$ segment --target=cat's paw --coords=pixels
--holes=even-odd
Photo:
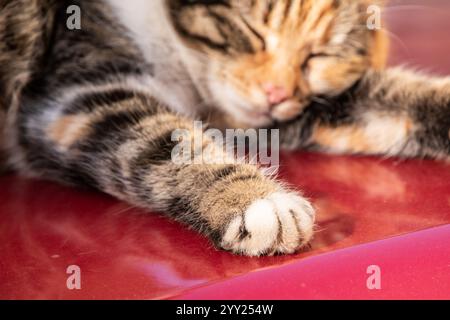
[[[304,246],[311,240],[313,233],[313,229],[315,217],[315,211],[311,204],[304,198],[294,193],[286,192],[276,192],[265,198],[254,201],[243,214],[234,218],[226,228],[221,241],[221,247],[239,254],[251,256],[269,255],[277,253],[285,254],[292,253]]]

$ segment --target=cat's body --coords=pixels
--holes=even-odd
[[[296,0],[288,1],[185,1],[105,0],[88,2],[43,0],[1,0],[0,5],[0,108],[5,113],[3,143],[10,166],[25,174],[78,185],[89,185],[136,205],[161,211],[209,236],[218,247],[249,255],[293,252],[307,243],[313,235],[314,210],[306,199],[265,175],[258,167],[248,164],[177,164],[171,161],[172,151],[177,142],[170,139],[175,129],[193,130],[193,119],[207,120],[218,127],[267,127],[280,129],[282,146],[292,149],[307,147],[330,152],[445,157],[450,153],[449,128],[450,81],[425,77],[401,70],[380,71],[385,54],[379,32],[369,31],[364,26],[367,1]],[[75,4],[81,8],[81,30],[67,30],[67,6]],[[203,144],[220,153],[224,150],[205,135]]]

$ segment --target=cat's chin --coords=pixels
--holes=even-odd
[[[273,108],[270,112],[261,112],[248,110],[244,109],[240,110],[234,116],[240,121],[246,123],[248,127],[266,127],[271,125],[275,122],[283,122],[288,121],[293,119],[301,113],[304,108],[304,104],[297,101],[290,100],[282,103]]]
[[[262,127],[270,126],[275,121],[271,116],[267,114],[249,113],[244,116],[236,120],[244,124],[243,126],[247,127],[251,127],[255,128]]]
[[[271,114],[271,117],[275,120],[279,122],[283,122],[291,120],[298,116],[302,111],[304,108],[305,104],[297,101],[287,101],[285,102],[280,104],[274,108]]]
[[[223,111],[225,110],[213,112],[213,117],[209,112],[207,118],[209,123],[213,125],[213,126],[222,130],[226,129],[235,128],[240,128],[244,129],[253,128],[260,128],[267,127],[273,124],[276,120],[268,113],[261,113],[244,110],[235,108],[236,109],[229,110]]]

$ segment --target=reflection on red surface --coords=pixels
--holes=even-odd
[[[206,239],[172,221],[128,206],[100,193],[64,187],[49,182],[35,181],[10,176],[0,177],[0,299],[22,298],[145,299],[181,297],[190,298],[450,298],[450,225],[413,233],[414,232],[450,223],[450,165],[418,160],[404,161],[362,157],[337,157],[305,153],[283,155],[281,176],[309,195],[318,209],[317,235],[310,250],[293,256],[254,258],[239,257],[213,249]],[[447,34],[450,26],[449,10],[432,8],[435,2],[450,9],[450,4],[444,1],[427,1],[425,9],[423,1],[410,0],[421,5],[387,10],[393,41],[392,63],[408,62],[444,74],[450,73],[450,45]],[[379,264],[383,271],[383,291],[369,292],[365,286],[367,276],[365,270],[369,264]],[[81,290],[68,290],[66,268],[70,265],[79,265],[82,273]]]
[[[443,177],[450,174],[450,166],[429,161],[412,160],[408,161],[392,160],[387,161],[373,158],[355,157],[356,158],[326,156],[309,154],[298,155],[293,154],[284,156],[284,177],[297,177],[291,182],[310,194],[319,210],[319,228],[313,248],[321,250],[346,244],[350,245],[386,236],[405,233],[414,230],[449,223],[450,213],[450,183]]]
[[[374,158],[338,157],[304,153],[284,154],[281,176],[305,191],[318,207],[318,231],[311,250],[292,256],[253,258],[240,257],[216,250],[204,238],[172,221],[128,206],[100,193],[64,187],[48,182],[32,181],[11,176],[1,177],[0,213],[0,298],[169,298],[191,289],[253,271],[298,262],[307,257],[334,250],[444,224],[450,223],[450,167],[446,164],[424,161],[379,160]],[[66,287],[66,268],[70,265],[79,265],[82,272],[82,289],[70,291]]]

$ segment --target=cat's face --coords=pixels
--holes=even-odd
[[[369,0],[172,0],[170,2],[173,22],[187,50],[188,64],[195,66],[195,77],[201,90],[212,102],[243,123],[252,126],[268,125],[276,121],[286,121],[296,117],[315,95],[338,95],[356,82],[369,67],[379,64],[380,54],[377,32],[369,30],[366,25]]]

